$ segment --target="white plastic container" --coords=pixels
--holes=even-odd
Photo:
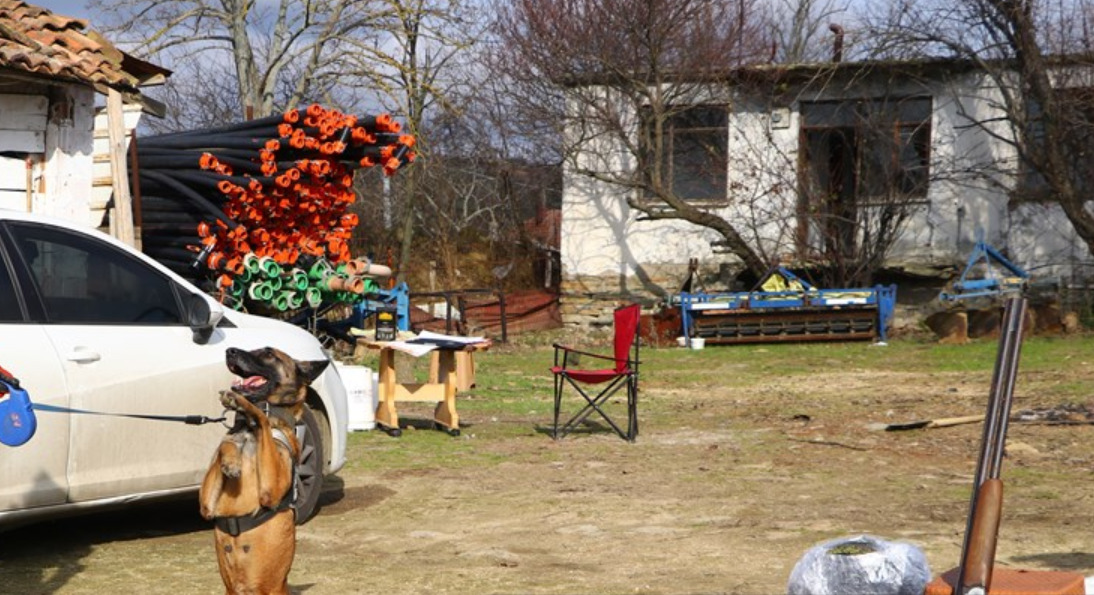
[[[378,374],[365,366],[337,364],[337,369],[347,390],[348,418],[347,423],[349,431],[371,430],[375,428],[375,412],[378,402]]]
[[[701,337],[692,337],[690,340],[691,345],[691,349],[696,350],[702,350],[705,346],[705,339]]]

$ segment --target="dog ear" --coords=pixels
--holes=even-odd
[[[306,380],[305,384],[309,384],[317,378],[326,368],[329,364],[329,360],[316,360],[312,361],[296,361],[297,374]]]

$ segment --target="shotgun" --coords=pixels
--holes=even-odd
[[[990,588],[1002,508],[1003,488],[1000,474],[1018,364],[1028,302],[1025,297],[1010,297],[1005,302],[1002,327],[986,414],[980,453],[971,498],[970,509],[954,591],[954,595],[985,595]]]

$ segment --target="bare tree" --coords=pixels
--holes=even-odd
[[[1027,0],[958,0],[951,2],[900,3],[873,18],[874,28],[870,35],[876,55],[886,57],[943,57],[967,61],[986,76],[999,93],[993,104],[997,114],[990,118],[970,117],[971,123],[988,135],[1012,147],[1018,161],[1003,163],[997,173],[1009,188],[1019,187],[1016,198],[1037,199],[1058,205],[1088,248],[1094,253],[1094,213],[1091,208],[1090,189],[1094,187],[1094,170],[1088,157],[1094,149],[1094,93],[1094,62],[1089,59],[1094,42],[1089,33],[1093,6],[1087,0],[1061,0],[1042,2]],[[1047,192],[1028,192],[1041,185]]]
[[[343,48],[348,38],[369,34],[379,16],[373,2],[365,0],[283,0],[268,3],[252,0],[91,0],[88,6],[99,13],[113,38],[136,54],[171,64],[206,63],[231,64],[237,89],[239,117],[259,117],[271,114],[279,107],[298,105],[318,88],[329,87],[330,77],[336,77],[347,55]],[[296,75],[291,84],[286,85],[290,75]]]
[[[640,213],[640,220],[682,220],[716,231],[730,251],[741,258],[747,268],[759,274],[768,266],[732,223],[709,208],[711,199],[724,203],[727,157],[724,145],[716,140],[726,132],[729,96],[711,83],[723,81],[736,66],[765,59],[770,53],[768,21],[751,0],[518,0],[508,4],[498,3],[497,33],[500,46],[512,54],[507,75],[516,81],[537,78],[557,86],[551,96],[556,106],[565,102],[566,110],[557,116],[567,131],[563,153],[575,173],[625,189],[630,208]],[[673,153],[674,130],[696,130],[689,136],[686,163]],[[711,183],[689,187],[681,168],[686,168]],[[723,186],[717,189],[719,173]]]
[[[449,98],[463,82],[457,73],[461,58],[474,43],[477,26],[466,3],[459,0],[378,0],[383,15],[376,23],[376,34],[371,37],[354,39],[348,45],[353,51],[347,54],[346,74],[351,75],[347,83],[369,94],[378,102],[404,117],[407,131],[417,138],[416,150],[425,165],[418,165],[403,173],[397,186],[399,194],[399,252],[397,267],[400,278],[404,277],[414,251],[419,209],[423,194],[429,191],[421,179],[428,174],[431,149],[427,121],[433,113],[459,110]]]

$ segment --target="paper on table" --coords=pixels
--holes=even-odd
[[[483,342],[486,338],[482,337],[472,337],[454,336],[431,332],[427,330],[422,330],[416,338],[424,340],[434,340],[465,344],[474,344]]]
[[[422,343],[409,343],[405,341],[393,341],[382,344],[386,347],[409,354],[415,357],[419,357],[438,348],[437,345]]]

